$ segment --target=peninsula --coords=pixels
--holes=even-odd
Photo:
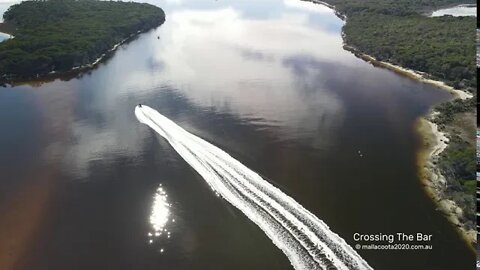
[[[49,0],[47,1],[25,1],[19,4],[12,5],[4,14],[4,22],[0,24],[0,31],[13,35],[13,38],[0,43],[0,80],[5,81],[38,77],[51,73],[59,73],[92,66],[102,59],[105,54],[114,49],[120,44],[139,33],[149,30],[165,22],[165,14],[161,8],[148,4],[143,3],[85,0],[81,1],[69,0]]]

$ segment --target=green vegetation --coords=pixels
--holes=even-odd
[[[477,67],[480,66],[480,32],[478,28],[476,31],[476,47],[477,51],[476,58],[476,63]]]
[[[476,50],[475,39],[476,17],[455,17],[451,16],[435,17],[426,16],[432,11],[444,7],[467,3],[477,3],[472,0],[322,0],[327,3],[334,6],[338,15],[348,17],[343,30],[347,49],[373,56],[378,60],[387,62],[426,73],[426,76],[442,81],[456,88],[466,89],[476,94]],[[475,115],[476,95],[472,99],[464,100],[456,100],[442,104],[435,109],[439,113],[434,120],[438,125],[440,129],[448,133],[450,143],[438,159],[437,165],[447,180],[447,186],[441,195],[455,202],[463,211],[462,223],[466,229],[475,229],[475,192],[476,178],[475,143],[465,135],[469,133],[470,127],[462,126],[458,120],[465,115]]]
[[[89,0],[50,0],[46,1],[27,1],[11,6],[4,16],[5,24],[14,29],[14,38],[0,44],[0,78],[4,80],[14,78],[26,78],[55,71],[67,71],[75,67],[90,64],[107,52],[116,44],[128,38],[137,33],[151,29],[163,23],[165,19],[163,10],[153,5],[129,2],[113,2]]]
[[[474,114],[476,107],[476,96],[466,100],[457,99],[453,101],[441,104],[434,109],[439,113],[432,121],[439,125],[439,129],[449,134],[449,143],[446,149],[443,151],[438,160],[438,167],[446,178],[447,184],[444,194],[446,198],[454,201],[464,212],[462,223],[469,229],[475,229],[476,215],[475,215],[476,161],[475,157],[476,153],[475,141],[472,141],[462,135],[462,130],[468,130],[472,128],[461,125],[456,119],[460,117],[464,113],[470,113]],[[469,125],[475,125],[473,118]]]
[[[421,16],[411,16],[403,17],[382,15],[372,16],[368,14],[362,14],[352,18],[345,28],[346,42],[352,44],[363,52],[375,56],[378,60],[391,62],[391,63],[430,74],[435,79],[444,81],[456,88],[476,88],[475,54],[476,50],[475,43],[475,36],[472,30],[476,22],[475,17],[441,17],[429,18]]]
[[[467,191],[469,193],[473,193],[471,194],[475,193],[477,185],[476,182],[476,180],[468,180],[464,182],[463,186]]]
[[[474,146],[466,142],[457,136],[451,136],[449,145],[441,155],[438,164],[439,167],[447,181],[447,187],[443,194],[449,199],[455,201],[458,206],[462,209],[464,213],[462,222],[470,229],[475,229],[475,208],[475,203],[476,174],[475,176],[476,167],[475,152],[476,150]]]
[[[454,119],[455,115],[466,112],[474,111],[476,107],[476,103],[477,99],[476,96],[467,100],[456,99],[450,102],[444,103],[436,106],[435,111],[440,113],[435,117],[434,122],[439,125],[440,129],[445,129],[446,125],[451,124]]]
[[[457,88],[467,88],[472,92],[476,92],[475,47],[475,37],[476,17],[454,17],[450,16],[438,17],[429,17],[424,14],[438,8],[463,3],[476,3],[471,0],[354,0],[323,0],[329,4],[334,5],[339,13],[348,17],[344,30],[346,44],[361,52],[371,55],[379,60],[388,62],[429,74],[434,79],[441,80]]]
[[[325,0],[323,1],[329,4],[334,5],[337,11],[348,16],[349,18],[353,15],[360,12],[367,12],[377,14],[396,16],[403,16],[427,13],[439,8],[461,4],[476,4],[476,0],[361,0],[363,1],[355,0]]]
[[[454,136],[453,138],[450,138],[450,143],[448,148],[443,152],[439,161],[439,165],[445,176],[451,176],[446,179],[453,179],[456,181],[450,184],[453,188],[459,183],[458,187],[462,186],[463,187],[466,181],[474,180],[476,178],[475,174],[476,170],[475,151],[475,147],[469,147],[464,141],[459,138]]]

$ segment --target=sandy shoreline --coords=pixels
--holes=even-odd
[[[364,53],[352,46],[345,43],[345,34],[342,30],[343,45],[344,49],[350,51],[356,56],[368,62],[372,63],[372,65],[388,69],[396,73],[415,80],[446,90],[453,94],[456,97],[463,99],[472,98],[473,95],[465,91],[456,89],[453,87],[446,84],[445,82],[428,78],[428,74],[426,73],[410,69],[387,62],[378,60],[374,57],[370,55]],[[335,12],[336,16],[343,20],[346,24],[347,16],[338,12],[336,9],[336,7],[325,2],[317,0],[302,0],[305,1],[312,2],[318,4],[320,4],[332,9]]]
[[[447,181],[435,164],[438,160],[441,153],[445,150],[448,145],[449,140],[446,133],[439,130],[438,125],[431,121],[439,112],[433,112],[426,117],[419,118],[415,124],[416,130],[422,137],[423,149],[417,153],[417,162],[420,180],[425,189],[426,193],[432,198],[437,205],[439,210],[443,212],[448,220],[456,227],[466,242],[472,244],[472,248],[476,241],[476,230],[472,229],[466,229],[464,225],[460,220],[463,216],[463,210],[453,201],[447,198],[444,193],[447,186]]]
[[[443,212],[447,218],[458,230],[464,240],[470,244],[472,248],[476,242],[476,236],[477,234],[475,230],[467,230],[460,220],[463,214],[462,209],[453,201],[446,198],[444,192],[446,185],[446,179],[435,164],[442,153],[448,145],[448,134],[439,130],[438,125],[432,122],[438,112],[432,111],[431,113],[419,118],[415,124],[416,131],[421,135],[424,145],[423,149],[417,152],[417,158],[418,172],[425,191],[437,205],[439,210]],[[429,74],[422,72],[406,68],[390,63],[378,60],[373,56],[366,54],[352,46],[345,44],[345,34],[342,30],[342,36],[344,43],[344,49],[350,51],[356,56],[370,63],[374,66],[388,69],[398,74],[436,87],[449,92],[456,98],[465,99],[471,98],[474,96],[466,91],[456,89],[442,81],[434,80],[429,78]],[[336,10],[335,6],[329,4],[322,1],[314,0],[303,0],[324,5],[334,10],[335,14],[346,23],[347,17]]]
[[[106,52],[101,55],[96,60],[89,64],[87,64],[80,66],[74,67],[69,71],[82,70],[80,69],[92,68],[94,67],[102,61],[105,57],[111,53],[113,53],[117,48],[131,39],[138,35],[143,31],[140,30],[135,33],[132,34],[126,38],[117,43],[110,49]]]
[[[20,84],[34,82],[38,80],[55,79],[60,77],[58,76],[69,75],[77,75],[82,72],[90,70],[94,68],[104,60],[118,49],[118,47],[130,41],[138,36],[143,33],[152,30],[150,29],[145,31],[139,30],[137,32],[133,33],[126,38],[117,43],[104,53],[102,54],[96,59],[92,62],[79,66],[72,67],[71,69],[64,71],[52,71],[48,73],[38,76],[38,78],[14,78],[6,81],[6,83],[16,84]]]
[[[438,125],[431,121],[439,112],[432,111],[431,113],[419,118],[416,123],[417,131],[422,137],[425,147],[417,153],[417,161],[420,179],[427,193],[438,206],[438,209],[442,211],[446,217],[458,230],[464,240],[473,246],[477,242],[476,235],[476,230],[466,230],[465,225],[459,220],[463,215],[463,210],[453,201],[445,198],[444,191],[446,188],[446,180],[439,169],[435,165],[441,153],[445,150],[448,145],[448,134],[439,130]],[[399,66],[386,62],[377,60],[371,56],[360,52],[355,48],[344,44],[345,49],[350,51],[360,58],[370,63],[375,66],[385,68],[403,76],[425,83],[449,92],[454,96],[454,99],[459,98],[463,100],[473,98],[473,95],[465,91],[456,89],[448,85],[443,82],[427,78],[428,74]]]
[[[424,83],[440,88],[449,92],[457,98],[464,99],[472,98],[473,95],[465,91],[457,89],[453,87],[448,85],[444,82],[427,78],[428,74],[399,66],[386,62],[378,60],[372,56],[362,53],[354,47],[348,45],[344,45],[345,49],[354,53],[358,57],[366,61],[371,63],[372,65],[377,66],[388,69],[398,74],[411,78],[420,82]]]

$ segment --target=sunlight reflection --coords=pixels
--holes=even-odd
[[[154,197],[154,201],[150,218],[150,223],[154,231],[148,233],[148,243],[151,244],[161,236],[165,234],[167,238],[170,238],[170,233],[165,227],[169,220],[169,216],[171,215],[171,204],[168,203],[167,198],[168,196],[163,188],[161,184],[158,188]],[[159,249],[163,254],[164,248]]]

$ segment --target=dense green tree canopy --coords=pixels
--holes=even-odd
[[[348,19],[344,29],[347,44],[362,52],[373,56],[380,60],[389,62],[430,74],[434,79],[441,80],[457,88],[469,88],[472,92],[476,92],[475,43],[475,37],[476,17],[455,17],[451,16],[435,17],[429,17],[425,15],[437,8],[463,3],[476,3],[471,0],[337,0],[324,0],[328,3],[334,5],[339,13],[347,15]]]
[[[455,17],[451,16],[435,17],[427,16],[431,11],[444,7],[467,3],[476,3],[476,0],[322,0],[334,6],[339,14],[348,18],[344,30],[346,44],[359,52],[368,54],[380,60],[427,73],[435,79],[443,81],[457,88],[466,88],[476,94],[476,69],[475,58],[476,52],[475,39],[476,17]],[[436,164],[447,180],[447,186],[442,195],[446,199],[453,200],[464,212],[461,222],[466,229],[475,229],[475,200],[474,196],[475,176],[475,144],[455,134],[458,130],[463,128],[455,120],[465,113],[475,111],[476,96],[471,99],[448,102],[434,108],[439,113],[434,120],[439,126],[441,130],[449,132],[450,142]]]
[[[348,16],[360,12],[371,12],[377,14],[401,16],[412,15],[426,13],[438,8],[460,4],[475,4],[477,0],[323,0],[332,5],[334,5],[339,12]]]
[[[165,18],[164,12],[159,8],[149,4],[126,2],[100,1],[89,0],[50,0],[46,1],[27,1],[11,6],[3,16],[6,23],[14,26],[14,38],[4,42],[0,43],[0,77],[7,78],[12,76],[21,77],[28,77],[53,71],[65,71],[75,67],[91,63],[119,42],[140,31],[145,31],[157,26],[164,22]]]

